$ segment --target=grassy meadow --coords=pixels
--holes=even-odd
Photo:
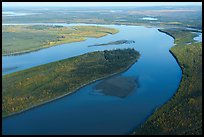
[[[108,35],[109,34],[114,34],[118,32],[118,30],[111,28],[102,27],[96,26],[75,26],[71,27],[55,26],[35,25],[31,26],[15,25],[6,25],[2,26],[2,54],[5,55],[16,54],[38,50],[40,49],[58,45],[60,44],[74,42],[86,40],[86,38],[91,37],[96,38]]]

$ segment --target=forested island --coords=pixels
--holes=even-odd
[[[160,31],[165,33],[171,36],[175,39],[175,43],[176,45],[171,48],[170,51],[174,56],[177,60],[182,69],[182,79],[178,90],[172,99],[169,101],[156,111],[153,114],[142,126],[135,130],[134,134],[144,134],[155,135],[153,134],[167,135],[172,134],[170,135],[189,134],[202,134],[202,42],[196,42],[193,38],[198,34],[193,33],[189,30],[173,29],[160,29]]]
[[[118,33],[117,29],[98,26],[78,26],[66,27],[58,25],[4,25],[2,28],[2,55],[12,55],[25,53],[37,50],[44,48],[46,48],[66,43],[83,41],[90,37],[95,38],[97,38],[105,36],[109,34],[113,34]]]
[[[93,81],[115,74],[123,71],[127,69],[134,63],[137,61],[140,55],[136,50],[132,49],[118,49],[116,50],[112,50],[98,51],[89,53],[63,60],[35,67],[3,76],[2,81],[2,110],[3,116],[7,116],[30,108],[41,104],[54,99],[58,98],[71,93],[75,91],[81,87]]]

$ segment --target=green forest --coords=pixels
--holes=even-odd
[[[174,37],[176,45],[171,48],[170,51],[176,58],[182,69],[182,79],[178,90],[173,98],[156,111],[153,114],[145,123],[135,130],[133,134],[165,135],[186,135],[184,134],[191,135],[202,134],[202,42],[197,42],[192,39],[197,35],[188,30],[170,29],[163,29],[162,31]]]
[[[117,49],[111,51],[107,50],[103,51],[98,51],[89,53],[63,60],[35,67],[25,70],[9,74],[3,76],[2,81],[2,110],[3,116],[7,116],[24,110],[51,100],[64,95],[71,93],[75,91],[79,88],[95,80],[114,74],[121,72],[127,69],[134,63],[137,61],[140,55],[136,50],[132,49]]]

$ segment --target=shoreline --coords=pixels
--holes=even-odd
[[[176,56],[171,50],[171,48],[173,48],[175,45],[176,47],[175,42],[175,37],[169,33],[164,31],[160,29],[158,29],[158,31],[167,35],[168,35],[174,39],[174,45],[169,49],[169,51],[171,54],[175,59],[177,63],[181,69],[182,71],[182,75],[183,73],[183,69],[179,62],[177,57]]]
[[[24,54],[38,51],[44,49],[53,47],[58,46],[63,44],[67,44],[77,42],[81,42],[86,40],[88,39],[84,39],[84,40],[75,41],[71,42],[64,42],[57,44],[51,45],[53,46],[44,47],[36,48],[38,49],[25,50],[17,52],[10,53],[6,53],[2,54],[2,57],[11,56],[21,55]],[[120,25],[133,26],[138,26],[151,27],[156,28],[160,26],[153,26],[155,25],[151,26],[152,25],[148,26],[148,25],[146,26],[142,25],[128,24],[121,24]],[[170,34],[166,32],[161,30],[162,29],[158,29],[159,32],[165,33],[170,36],[174,38],[175,40],[174,36],[173,36]],[[103,37],[111,34],[112,35],[116,34],[119,32],[113,33],[107,32],[106,35],[102,36],[100,36]],[[120,24],[101,24],[102,25],[118,25]],[[93,24],[91,23],[83,23],[86,24]],[[100,37],[96,37],[96,38],[100,38]]]
[[[163,104],[159,106],[158,106],[152,110],[151,114],[150,114],[146,117],[147,119],[141,122],[139,125],[132,129],[132,132],[130,132],[130,135],[138,135],[134,133],[136,132],[134,131],[138,130],[136,129],[142,126],[144,123],[145,125],[145,123],[150,117],[154,115],[155,112],[163,106],[170,102],[175,96],[179,89],[180,88],[183,77],[183,70],[179,63],[177,58],[173,53],[171,50],[169,50],[170,54],[174,57],[182,72],[181,78],[179,82],[179,85],[175,92],[170,98],[168,101]]]
[[[58,46],[65,44],[68,44],[76,42],[81,42],[87,40],[87,38],[82,40],[70,42],[66,42],[55,44],[51,46],[38,48],[39,49],[35,49],[31,50],[33,49],[29,50],[26,50],[18,52],[11,53],[7,54],[2,54],[2,57],[11,56],[15,56],[24,54],[38,51],[44,49],[53,47]],[[102,37],[109,35],[109,33],[105,34],[107,35],[101,36]],[[95,38],[99,38],[101,37],[97,37]],[[115,34],[110,34],[113,35]],[[92,38],[94,37],[89,37]]]
[[[80,86],[74,90],[70,92],[57,97],[50,100],[46,101],[43,102],[32,106],[26,109],[22,110],[18,112],[12,113],[8,115],[4,116],[2,116],[2,119],[4,119],[20,114],[35,108],[39,107],[43,105],[45,105],[54,101],[57,101],[58,99],[62,99],[62,98],[67,96],[76,92],[82,88],[88,85],[101,80],[112,77],[121,73],[125,72],[127,70],[138,61],[139,58],[138,58],[135,60],[128,66],[123,70],[110,74],[106,76],[104,76],[100,78],[93,80]]]
[[[187,82],[186,83],[184,79],[183,81],[184,76],[188,75],[188,73],[186,74],[184,74],[185,68],[182,64],[182,59],[181,62],[180,62],[178,57],[174,54],[173,50],[176,44],[174,40],[174,44],[169,50],[169,51],[173,57],[174,57],[182,72],[180,83],[177,89],[177,90],[173,95],[167,102],[160,106],[159,106],[155,109],[154,110],[150,116],[146,121],[146,122],[141,123],[139,126],[134,129],[133,130],[131,134],[134,135],[144,134],[145,132],[146,131],[153,126],[153,128],[155,128],[154,126],[161,127],[162,125],[162,123],[159,123],[157,117],[158,116],[162,114],[164,112],[170,113],[168,116],[171,116],[172,112],[167,109],[172,106],[176,108],[178,106],[173,103],[177,103],[178,105],[179,101],[178,98],[181,97],[185,96],[180,94],[185,94],[185,92],[189,92],[193,90],[186,89],[188,90],[184,89],[183,88]],[[165,31],[160,31],[174,38],[175,40],[174,36],[173,36],[164,30]],[[189,132],[186,132],[189,130],[187,128],[186,131],[182,133],[189,133],[187,135],[193,134]],[[166,132],[165,134],[169,133],[165,131],[161,128],[157,129],[160,130],[158,131],[162,130],[162,132]],[[170,120],[170,122],[174,122],[168,117],[167,117],[167,120]],[[182,120],[184,121],[186,120],[184,115],[184,119],[181,118],[181,122]],[[184,113],[186,113],[182,110],[181,109],[181,114]],[[188,105],[184,104],[184,107],[188,107]],[[184,47],[185,46],[188,44],[184,43]],[[191,96],[190,95],[186,97],[188,98],[188,97],[190,98]],[[151,130],[148,134],[152,133]],[[163,120],[166,118],[162,119],[162,118],[159,120]],[[152,126],[148,126],[149,123]],[[153,131],[154,135],[156,132]],[[193,133],[195,135],[198,133]],[[194,109],[192,108],[190,109],[192,109],[191,111]],[[172,128],[175,130],[177,129]],[[183,126],[182,124],[181,128]],[[201,43],[202,45],[202,40]],[[190,81],[189,79],[188,81]],[[155,124],[156,122],[156,126]],[[198,128],[200,128],[199,126]],[[202,53],[201,54],[202,56]],[[185,63],[184,64],[185,66]],[[180,115],[180,112],[179,113]],[[201,131],[202,133],[202,130]]]
[[[7,54],[2,54],[3,57],[10,56],[22,55],[23,54],[34,52],[44,49],[53,47],[62,45],[63,44],[67,44],[77,42],[81,42],[86,40],[88,39],[84,39],[82,40],[70,42],[64,42],[52,45],[52,46],[45,47],[41,47],[37,49],[25,50],[18,52],[11,53]],[[108,35],[110,34],[106,34],[106,35],[100,37],[103,37]],[[98,37],[96,38],[101,38],[99,37]]]
[[[175,42],[175,37],[167,32],[163,31],[159,29],[158,30],[158,31],[167,35],[171,36],[174,40],[174,45],[169,49],[170,54],[174,57],[176,61],[182,72],[182,76],[183,76],[183,68],[179,62],[178,58],[176,56],[173,52],[172,50],[171,52],[171,48],[173,48],[175,45],[176,47]],[[182,81],[182,77],[181,78]],[[181,82],[181,81],[180,80],[180,82]]]
[[[24,50],[22,51],[5,54],[2,54],[2,56],[5,56],[3,57],[8,56],[13,56],[20,55],[24,54],[38,51],[44,49],[53,47],[58,46],[63,44],[67,44],[75,42],[79,42],[87,40],[85,39],[86,40],[76,41],[71,42],[65,43],[67,42],[63,43],[55,44],[51,46],[41,47],[37,49]]]
[[[155,112],[163,106],[170,102],[175,96],[179,89],[180,88],[183,77],[183,69],[179,62],[177,57],[176,56],[171,50],[171,48],[173,48],[175,45],[175,37],[167,32],[166,32],[162,30],[158,29],[158,31],[167,35],[173,38],[174,39],[174,43],[173,46],[169,49],[169,53],[173,56],[181,70],[182,73],[181,78],[179,82],[179,85],[177,89],[176,90],[176,91],[171,97],[168,101],[152,110],[151,114],[148,116],[147,115],[147,119],[140,123],[137,127],[133,128],[132,133],[131,131],[130,135],[138,135],[136,134],[135,134],[137,129],[143,125],[149,118],[155,114]]]
[[[170,36],[175,40],[175,37],[169,33],[160,29],[157,30],[160,32],[166,34]],[[174,44],[175,44],[175,43],[174,42]],[[173,46],[172,45],[172,47],[173,47]]]
[[[81,42],[87,40],[87,38],[99,38],[104,37],[108,35],[113,35],[119,33],[119,31],[117,28],[117,32],[113,33],[109,32],[105,32],[105,34],[101,36],[91,37],[87,37],[83,39],[75,41],[66,42],[65,40],[63,43],[63,41],[59,43],[55,43],[55,44],[48,46],[50,45],[46,45],[35,49],[24,50],[16,52],[10,53],[2,53],[2,57],[11,56],[20,55],[24,54],[38,51],[44,49],[53,47],[62,45],[63,44],[67,44],[77,42]]]

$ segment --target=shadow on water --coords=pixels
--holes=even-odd
[[[130,96],[130,93],[134,91],[135,88],[138,88],[138,79],[134,77],[122,76],[117,76],[110,78],[103,81],[102,81],[92,88],[94,88],[93,92],[94,91],[100,93],[98,94],[102,93],[104,95],[113,96],[121,98],[126,98],[129,94]]]

